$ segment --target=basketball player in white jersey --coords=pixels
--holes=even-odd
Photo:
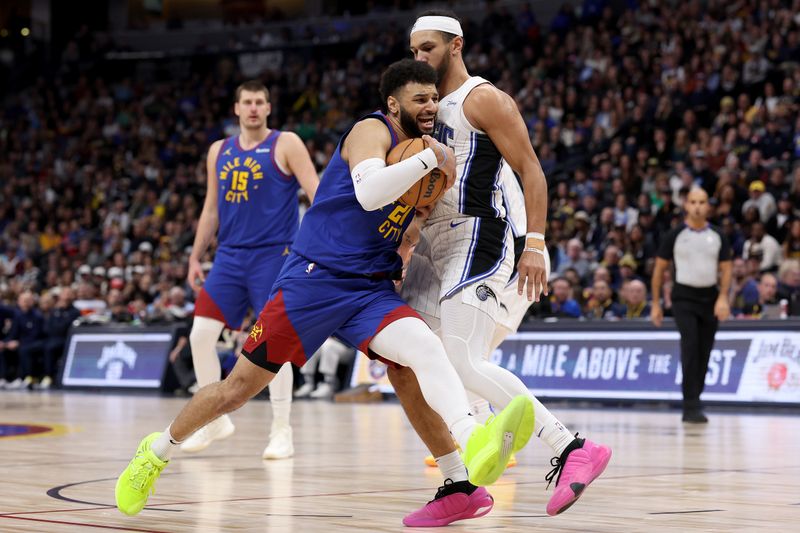
[[[526,240],[517,268],[519,276],[517,293],[537,302],[542,291],[547,295],[544,233],[547,207],[547,182],[529,140],[527,129],[512,98],[483,79],[468,75],[462,56],[464,37],[457,16],[444,10],[422,14],[411,29],[410,48],[416,59],[429,63],[439,74],[440,107],[437,116],[437,137],[455,150],[458,178],[431,213],[422,230],[402,288],[403,296],[442,338],[446,351],[467,389],[502,409],[514,396],[531,393],[516,375],[485,360],[494,336],[501,294],[513,272],[513,239],[499,185],[503,160],[520,176],[524,194],[526,217]],[[571,506],[589,484],[602,473],[611,457],[611,449],[574,436],[534,397],[536,434],[553,449],[555,456],[548,482],[558,476],[554,493],[547,506],[548,515],[557,515]],[[411,393],[416,384],[411,371],[398,369],[389,374],[410,420],[435,457],[446,478],[458,483],[463,476],[457,453],[440,424],[421,404],[422,397]],[[436,500],[417,512],[425,513]]]

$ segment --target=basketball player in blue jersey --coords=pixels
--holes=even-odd
[[[224,380],[200,389],[164,433],[153,433],[142,440],[134,458],[118,479],[115,492],[118,509],[129,516],[141,512],[156,481],[177,445],[199,428],[244,404],[267,385],[287,361],[302,366],[331,334],[373,356],[379,355],[390,364],[407,366],[416,374],[423,397],[464,450],[471,483],[479,486],[493,483],[503,472],[509,455],[524,446],[533,431],[533,405],[526,395],[515,399],[487,425],[478,425],[470,414],[466,393],[438,338],[396,292],[393,283],[403,267],[396,248],[414,215],[414,208],[396,201],[406,190],[434,168],[440,168],[451,185],[455,168],[453,151],[427,135],[422,137],[427,147],[423,151],[387,167],[385,157],[398,142],[432,130],[438,106],[435,70],[423,63],[405,59],[390,66],[381,77],[380,90],[385,110],[362,117],[343,135],[274,286],[231,374]],[[491,498],[486,495],[486,508],[491,508]]]
[[[220,380],[221,368],[215,348],[216,342],[223,328],[239,329],[249,306],[258,312],[264,305],[297,231],[299,214],[297,194],[300,185],[313,202],[319,179],[304,143],[296,134],[267,128],[267,120],[271,111],[268,89],[258,81],[248,81],[236,88],[234,112],[239,117],[240,135],[214,142],[209,149],[207,164],[207,191],[190,258],[188,281],[198,294],[190,339],[197,384],[201,387]],[[294,453],[291,427],[289,423],[294,374],[289,364],[284,366],[270,385],[270,398],[273,414],[269,443],[262,453],[263,459],[281,459],[291,457]],[[226,414],[194,433],[180,448],[187,452],[197,452],[206,448],[212,441],[226,438],[234,432],[234,425]],[[218,247],[211,272],[205,280],[200,262],[218,229]]]
[[[536,434],[554,450],[553,469],[545,478],[556,485],[546,511],[552,516],[567,510],[582,495],[586,487],[604,471],[611,457],[610,448],[575,436],[538,401],[515,374],[486,360],[499,316],[499,299],[513,270],[513,234],[507,223],[509,215],[503,202],[499,183],[503,166],[507,164],[521,177],[526,218],[526,240],[518,264],[518,293],[538,302],[539,294],[547,289],[544,234],[547,209],[547,183],[514,100],[482,78],[469,76],[462,57],[464,38],[460,22],[451,11],[429,11],[419,16],[410,32],[410,48],[415,58],[436,68],[441,102],[437,116],[437,135],[455,150],[458,172],[456,183],[437,204],[420,232],[420,241],[409,264],[401,294],[438,334],[467,390],[501,408],[518,395],[527,395],[535,405]],[[461,480],[467,477],[451,439],[432,411],[424,409],[422,396],[412,392],[416,385],[413,374],[404,369],[389,369],[389,376],[410,420],[436,459],[446,479]],[[441,521],[461,512],[457,505],[437,505],[438,498],[406,518],[407,525],[425,525],[432,516]]]

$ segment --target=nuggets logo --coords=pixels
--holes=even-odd
[[[263,179],[263,173],[261,165],[253,157],[247,157],[242,162],[240,157],[234,157],[232,160],[226,161],[219,172],[218,179],[222,182],[226,182],[230,179],[230,186],[222,185],[222,190],[228,189],[225,193],[224,197],[226,202],[235,203],[247,202],[249,200],[248,191],[248,184],[251,180],[259,180]]]
[[[263,332],[263,327],[260,322],[257,322],[250,331],[249,336],[256,343],[260,338]]]

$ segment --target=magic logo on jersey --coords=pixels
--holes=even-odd
[[[246,157],[242,162],[242,158],[237,156],[225,163],[219,173],[219,180],[226,183],[230,178],[230,186],[222,184],[222,190],[227,190],[224,195],[225,201],[231,203],[239,203],[249,201],[248,186],[251,180],[259,180],[263,179],[263,173],[261,164],[252,157]]]
[[[386,219],[379,225],[378,230],[384,239],[391,239],[392,241],[399,242],[402,236],[404,223],[409,215],[412,211],[414,207],[396,203],[392,205],[393,209]]]
[[[437,122],[434,129],[433,137],[437,139],[441,143],[445,144],[452,147],[455,134],[453,129],[448,126],[442,122]]]

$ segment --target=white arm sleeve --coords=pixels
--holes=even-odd
[[[367,159],[357,164],[352,170],[351,175],[357,200],[366,211],[376,210],[395,201],[415,183],[438,165],[436,155],[430,147],[398,163],[388,166],[383,159],[377,158]]]

